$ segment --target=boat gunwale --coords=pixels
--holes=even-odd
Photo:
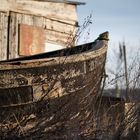
[[[89,60],[90,59],[92,59],[101,55],[102,54],[106,53],[107,52],[108,42],[105,40],[99,40],[99,42],[101,41],[105,41],[102,43],[104,43],[102,47],[98,49],[92,51],[92,49],[88,51],[82,52],[84,53],[75,54],[67,56],[60,56],[49,58],[36,59],[32,60],[17,61],[13,62],[8,62],[10,63],[6,62],[6,63],[4,62],[0,64],[0,71],[6,70],[17,69],[31,68],[36,67],[48,66],[52,65],[51,66],[59,64],[60,66],[60,64],[71,63]],[[97,47],[95,46],[99,43],[97,42],[98,43],[94,46]]]

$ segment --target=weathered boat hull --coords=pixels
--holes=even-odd
[[[97,93],[99,89],[104,70],[105,61],[106,57],[107,45],[107,39],[102,37],[93,44],[96,49],[91,49],[87,51],[77,54],[59,57],[54,57],[46,59],[45,58],[41,59],[28,60],[28,57],[25,61],[24,59],[19,61],[17,60],[1,64],[0,77],[0,94],[1,98],[0,109],[3,113],[0,119],[3,120],[4,115],[10,116],[12,111],[20,121],[21,120],[21,116],[34,114],[35,118],[36,119],[32,122],[32,126],[30,128],[27,124],[24,129],[26,134],[27,131],[29,136],[35,137],[39,135],[48,139],[65,139],[72,137],[80,137],[86,135],[86,130],[90,128],[88,123],[92,120],[92,110],[93,100]],[[15,98],[17,94],[19,97]]]

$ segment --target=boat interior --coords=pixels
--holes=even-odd
[[[26,56],[18,58],[8,60],[4,60],[0,61],[0,64],[5,63],[20,62],[18,61],[33,60],[37,59],[50,58],[55,57],[68,56],[72,55],[86,52],[87,51],[94,50],[98,49],[96,47],[96,42],[92,42],[90,43],[84,44],[73,47],[71,47],[63,49],[50,52],[43,53],[29,56]]]

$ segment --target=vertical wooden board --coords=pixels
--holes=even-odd
[[[1,12],[0,13],[0,60],[6,60],[7,58],[7,46],[8,32],[8,18],[7,13]]]
[[[9,22],[9,18],[7,14],[7,13],[3,16],[5,16],[4,19],[5,19],[4,26],[4,43],[3,50],[4,48],[3,59],[5,59],[5,61],[8,57],[8,52],[9,54],[8,49],[8,31],[9,29],[8,28],[9,24],[8,26]]]
[[[16,36],[18,36],[18,33],[16,27],[17,29],[16,22],[16,14],[14,13],[10,13],[10,23],[9,28],[10,26],[9,33],[9,59],[14,58],[16,57],[17,53],[17,43],[16,45],[17,41],[16,42],[17,38]]]
[[[2,20],[2,19],[1,15],[2,16],[0,11],[0,60],[1,58],[1,50],[2,46],[1,48],[2,44],[2,22],[1,24]]]

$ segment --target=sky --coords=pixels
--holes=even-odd
[[[117,61],[117,57],[114,55],[118,50],[119,52],[119,42],[125,41],[126,47],[127,57],[127,61],[128,67],[132,65],[132,63],[136,56],[138,64],[140,61],[140,51],[140,0],[82,0],[87,4],[82,6],[78,6],[78,16],[79,24],[82,25],[84,21],[84,19],[92,13],[92,20],[93,22],[89,28],[86,32],[89,32],[89,37],[85,37],[86,33],[85,34],[83,38],[81,39],[79,44],[92,41],[97,38],[100,33],[107,31],[109,31],[109,39],[110,37],[109,43],[107,59],[108,60],[106,66],[107,70],[107,74],[109,74],[109,70],[113,71],[117,71],[118,67]],[[113,77],[112,75],[111,78]]]
[[[84,18],[88,16],[92,13],[92,19],[93,23],[90,27],[90,35],[89,40],[93,40],[101,33],[105,31],[109,31],[110,35],[110,45],[113,46],[117,45],[120,43],[118,42],[124,41],[130,46],[136,45],[134,46],[136,46],[140,45],[140,0],[79,0],[86,2],[86,5],[80,6],[78,6],[78,17],[79,23],[81,26],[84,21]]]

